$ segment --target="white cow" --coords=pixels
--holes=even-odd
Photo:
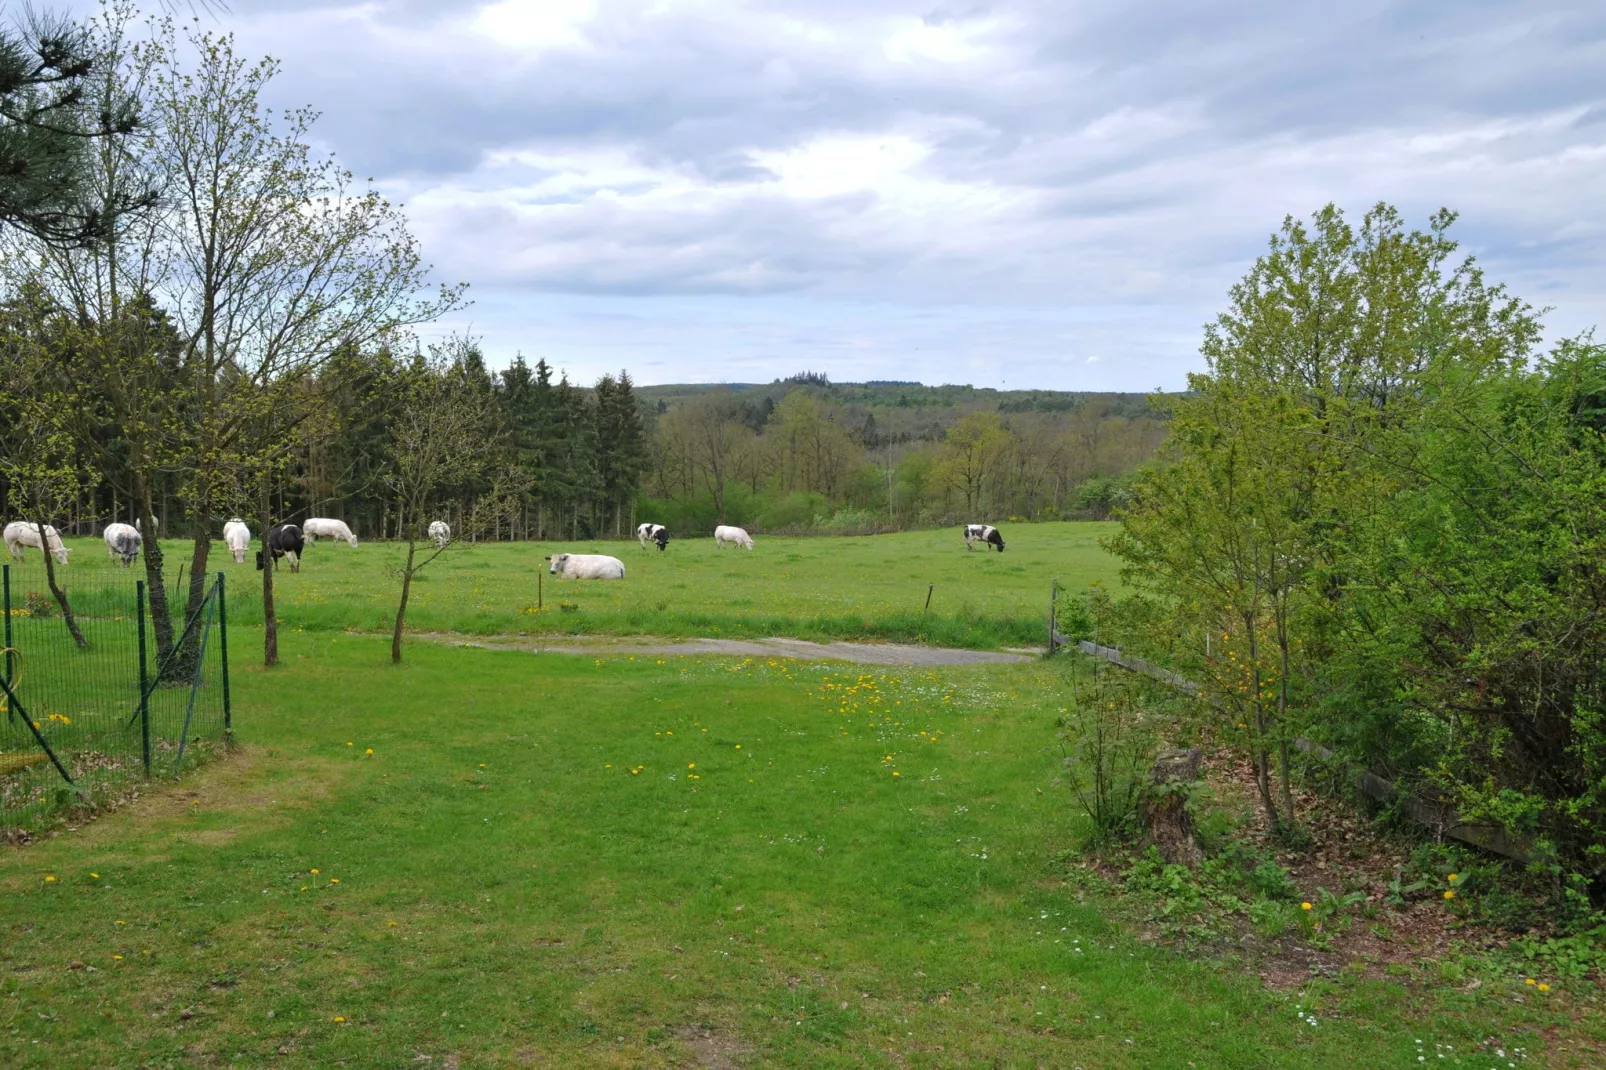
[[[651,544],[656,544],[660,551],[665,550],[669,537],[667,528],[660,524],[650,523],[642,523],[637,530],[637,537],[643,549],[648,549]]]
[[[728,543],[743,547],[750,551],[754,548],[753,539],[745,530],[739,527],[720,525],[715,528],[714,533],[716,548],[721,549]]]
[[[15,521],[5,527],[2,536],[8,551],[14,558],[21,559],[23,549],[29,547],[43,550],[44,546],[48,545],[51,553],[60,564],[67,564],[71,550],[63,545],[56,528],[46,524],[43,529],[45,539],[41,540],[38,526],[33,522]]]
[[[137,532],[142,532],[142,523],[141,519],[136,517],[133,525]],[[153,529],[160,529],[159,517],[153,517]]]
[[[119,560],[123,567],[129,567],[138,555],[142,542],[141,534],[137,529],[127,523],[114,523],[108,524],[103,533],[103,539],[113,560]]]
[[[315,542],[321,537],[346,541],[352,547],[358,546],[358,540],[351,530],[343,521],[325,518],[308,518],[300,527],[303,535],[308,542]]]
[[[223,541],[230,551],[236,563],[244,563],[246,554],[251,540],[251,534],[248,525],[240,518],[234,517],[224,524],[223,531]]]
[[[439,549],[444,549],[451,540],[451,529],[445,521],[437,520],[430,523],[428,527],[428,536]]]
[[[623,579],[625,575],[625,564],[617,558],[605,555],[560,553],[546,558],[550,563],[550,574],[573,579]]]

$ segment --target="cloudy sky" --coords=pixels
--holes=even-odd
[[[441,279],[472,283],[471,323],[495,361],[541,355],[583,381],[625,366],[642,382],[764,381],[809,368],[841,380],[873,378],[1069,389],[1175,389],[1196,366],[1199,332],[1282,218],[1335,201],[1357,215],[1379,198],[1397,203],[1414,224],[1442,205],[1462,212],[1457,234],[1494,276],[1551,312],[1552,335],[1606,322],[1606,4],[1446,0],[1382,3],[910,0],[505,0],[233,1],[217,21],[248,51],[282,59],[277,101],[321,108],[320,137],[351,167],[403,202]]]

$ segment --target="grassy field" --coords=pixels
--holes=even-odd
[[[664,554],[629,542],[480,544],[455,546],[417,578],[408,620],[414,629],[474,633],[563,633],[912,639],[920,635],[933,644],[984,648],[1042,642],[1050,578],[1072,587],[1118,583],[1117,568],[1097,544],[1115,525],[1096,523],[1010,525],[1005,553],[966,551],[957,528],[854,538],[758,538],[755,551],[716,550],[711,539],[672,541]],[[393,619],[400,582],[391,573],[405,551],[395,544],[365,543],[356,548],[322,542],[309,549],[304,571],[294,576],[282,567],[275,582],[276,607],[285,626],[320,631],[386,631]],[[546,555],[561,551],[609,553],[626,561],[627,579],[619,583],[544,580],[545,610],[537,613],[537,576]],[[229,576],[231,620],[244,624],[261,620],[259,577],[250,563],[238,566],[215,544],[212,568]],[[77,549],[67,575],[114,568],[95,540],[68,540]],[[191,544],[173,539],[163,543],[170,570],[189,559]],[[930,617],[921,616],[932,583]]]
[[[9,1066],[117,1065],[442,1066],[796,1066],[1311,1067],[1406,1066],[1451,1044],[1457,1066],[1499,1066],[1485,1040],[1539,1057],[1546,1031],[1574,1029],[1564,994],[1518,1005],[1507,994],[1339,978],[1292,992],[1269,991],[1230,962],[1194,962],[1128,936],[1096,889],[1066,878],[1077,833],[1052,744],[1066,669],[1047,664],[900,673],[770,660],[586,657],[418,646],[393,670],[381,638],[307,633],[286,636],[284,667],[236,673],[236,706],[246,746],[240,755],[74,833],[0,854],[5,940],[0,943],[0,1061]]]
[[[243,749],[82,828],[0,855],[0,1062],[5,1065],[578,1066],[812,1066],[1293,1067],[1406,1066],[1443,1052],[1445,1066],[1504,1067],[1519,1047],[1534,1064],[1589,1024],[1563,989],[1542,1000],[1516,982],[1442,989],[1432,968],[1388,981],[1345,975],[1273,992],[1235,960],[1196,961],[1133,937],[1116,902],[1072,864],[1082,831],[1063,784],[1054,724],[1067,700],[1068,663],[887,671],[769,659],[543,655],[412,643],[403,667],[390,667],[383,637],[393,607],[395,546],[317,546],[300,576],[279,572],[283,666],[261,670],[255,570],[229,564],[236,720]],[[675,542],[664,556],[628,544],[463,546],[436,563],[419,586],[412,626],[433,631],[912,638],[928,583],[937,584],[927,639],[975,647],[1038,641],[1050,575],[1073,587],[1116,579],[1096,542],[1103,525],[1018,526],[1005,555],[966,553],[952,531],[850,539],[762,539],[752,555]],[[103,554],[86,542],[70,570],[98,648],[82,661],[126,661],[127,612]],[[631,568],[624,584],[547,584],[547,612],[528,613],[543,555],[561,548],[613,551]],[[91,678],[37,657],[29,689]],[[31,650],[53,622],[30,616],[22,632]]]

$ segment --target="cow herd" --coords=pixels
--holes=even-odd
[[[560,553],[546,557],[551,574],[565,578],[584,579],[624,579],[626,566],[620,559],[606,555]],[[1004,540],[995,526],[984,524],[966,524],[963,530],[967,552],[978,542],[1001,553],[1005,548]],[[731,546],[754,550],[754,541],[748,532],[740,527],[719,524],[713,534],[716,550]],[[655,547],[661,552],[666,550],[670,538],[668,530],[664,525],[648,522],[638,525],[636,536],[643,550]]]
[[[326,518],[309,518],[301,524],[283,523],[270,527],[255,558],[258,571],[285,559],[293,573],[298,572],[307,545],[321,538],[344,541],[355,548],[359,540],[344,521]],[[48,550],[58,563],[67,564],[71,552],[53,526],[20,521],[5,525],[3,537],[9,555],[20,560],[25,548]],[[624,579],[625,565],[620,559],[608,555],[561,553],[546,557],[551,575],[580,579]],[[106,525],[102,536],[111,559],[125,567],[131,566],[141,552],[142,536],[138,521],[133,525],[118,522]],[[223,540],[236,564],[243,564],[252,537],[248,524],[236,516],[223,525]],[[1002,536],[993,525],[968,523],[963,530],[967,552],[977,543],[1001,552],[1006,548]],[[721,524],[712,533],[717,550],[730,546],[754,550],[754,540],[744,528]],[[642,548],[666,551],[670,536],[666,526],[650,522],[639,525],[635,534]],[[427,534],[438,550],[447,548],[453,537],[448,523],[438,520],[428,524]]]

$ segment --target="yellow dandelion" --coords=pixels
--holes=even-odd
[[[1546,992],[1550,991],[1550,986],[1546,983],[1541,983],[1536,986],[1538,991],[1542,992]]]
[[[1309,911],[1313,909],[1312,903],[1308,902],[1301,902],[1301,909],[1305,911]]]
[[[1450,873],[1447,878],[1450,883],[1453,883],[1457,881],[1459,875],[1455,873]]]
[[[316,875],[320,873],[320,870],[317,868],[312,868],[310,871],[311,874]]]
[[[612,767],[611,763],[607,764],[605,764],[605,769],[611,769]]]
[[[665,735],[669,736],[673,736],[674,735],[673,731],[666,731]]]
[[[299,890],[303,892],[304,892],[308,890],[308,886],[303,885],[305,886],[301,886]]]
[[[695,769],[697,765],[693,762],[688,764],[687,769]]]
[[[893,777],[898,777],[902,775],[898,772],[894,771],[892,774]]]
[[[1531,978],[1525,978],[1524,983],[1527,985],[1536,985],[1535,979]]]
[[[330,884],[339,884],[340,880],[337,878],[330,878]]]
[[[99,874],[92,872],[89,874],[92,879],[99,879]]]
[[[354,742],[348,740],[346,744],[349,748],[350,747],[354,746]]]
[[[127,923],[123,920],[119,919],[115,921],[115,925],[121,926]]]
[[[47,875],[43,878],[46,883],[52,883],[56,882],[57,878],[53,875]]]
[[[342,1016],[334,1016],[332,1020],[335,1023],[343,1023],[347,1020]]]
[[[112,956],[115,961],[121,961],[124,957],[120,954],[115,954]]]
[[[1446,900],[1451,900],[1455,898],[1455,892],[1452,890],[1446,890],[1443,894],[1443,898]]]
[[[375,753],[372,748],[365,749],[365,756],[371,756]]]
[[[738,750],[742,749],[742,745],[738,744],[734,746]]]

